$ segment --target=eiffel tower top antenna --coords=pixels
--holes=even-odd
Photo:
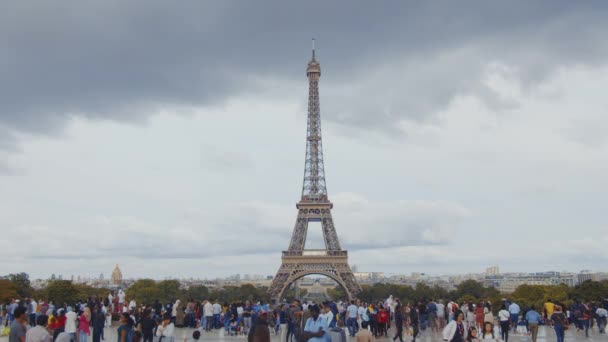
[[[312,42],[312,58],[308,64],[307,69],[307,76],[309,80],[308,114],[307,125],[307,136],[305,166],[302,194],[302,201],[307,202],[328,202],[326,183],[325,179],[324,164],[322,144],[321,123],[319,96],[319,81],[321,74],[320,63],[316,60],[315,45],[315,40],[313,37]]]

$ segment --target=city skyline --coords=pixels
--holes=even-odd
[[[561,1],[449,4],[435,2],[386,4],[382,7],[362,2],[348,6],[318,1],[294,4],[275,1],[252,4],[233,2],[170,5],[160,2],[59,3],[5,4],[0,12],[0,48],[11,52],[0,59],[0,232],[5,243],[0,250],[0,269],[5,273],[26,272],[36,277],[107,272],[108,265],[120,264],[126,276],[216,277],[239,273],[275,274],[294,225],[294,202],[300,197],[305,141],[307,86],[305,71],[310,55],[310,38],[316,38],[317,57],[323,66],[320,101],[329,198],[340,243],[360,270],[390,273],[466,273],[499,264],[502,271],[603,270],[608,260],[605,195],[608,191],[608,141],[603,128],[608,126],[604,90],[608,85],[608,49],[601,43],[608,30],[608,3],[583,4]],[[322,243],[321,231],[309,230],[310,246]],[[316,7],[315,18],[300,15]]]

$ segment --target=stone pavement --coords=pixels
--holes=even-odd
[[[233,342],[246,341],[246,336],[225,336],[223,331],[214,331],[209,333],[203,332],[200,341],[219,342]],[[608,335],[599,335],[595,330],[587,340],[583,334],[570,330],[566,334],[565,342],[585,341],[604,341],[608,342]],[[192,342],[192,333],[195,329],[187,328],[176,328],[175,342],[181,342],[185,341]],[[540,327],[539,332],[538,342],[556,341],[555,335],[552,329]],[[418,337],[416,341],[427,342],[431,342],[442,341],[441,336],[433,336],[430,331],[426,331],[422,336]],[[117,327],[116,322],[114,327],[105,329],[105,341],[112,342],[118,341],[116,331]],[[528,342],[532,339],[528,336],[514,334],[509,337],[510,342]],[[279,338],[271,332],[271,340],[274,342],[279,342]],[[8,337],[0,337],[0,342],[8,342]],[[412,340],[410,336],[404,336],[404,341],[408,342]],[[382,338],[377,341],[391,341],[387,338]],[[88,342],[93,341],[90,337]]]

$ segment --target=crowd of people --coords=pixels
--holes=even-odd
[[[123,290],[103,298],[92,298],[71,304],[58,305],[50,301],[29,299],[15,300],[0,307],[0,322],[9,337],[9,342],[90,342],[104,341],[104,330],[112,326],[112,319],[117,320],[117,342],[174,342],[176,326],[195,329],[191,339],[197,341],[203,332],[221,331],[225,336],[245,335],[253,342],[268,342],[272,331],[283,342],[344,342],[347,335],[359,342],[370,342],[375,339],[390,338],[394,341],[409,338],[413,341],[427,334],[434,340],[461,342],[468,341],[508,341],[510,334],[516,333],[529,336],[532,341],[536,342],[540,325],[548,326],[558,342],[564,342],[564,332],[572,326],[582,336],[587,336],[596,326],[598,334],[604,334],[608,315],[608,300],[601,303],[575,301],[569,306],[549,300],[541,308],[521,306],[504,298],[496,310],[490,301],[460,303],[429,299],[407,302],[392,297],[373,303],[367,303],[360,300],[314,303],[302,303],[296,300],[271,306],[259,301],[246,301],[230,303],[209,300],[197,301],[190,299],[184,302],[178,300],[164,304],[157,301],[138,305],[133,298],[128,302]]]

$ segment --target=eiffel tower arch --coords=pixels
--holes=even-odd
[[[361,290],[348,263],[348,252],[342,249],[336,232],[331,212],[333,205],[328,198],[325,177],[322,144],[321,125],[318,82],[321,74],[320,65],[316,59],[313,39],[312,58],[307,67],[307,76],[309,80],[309,91],[306,152],[304,175],[301,199],[297,204],[298,213],[288,250],[282,252],[282,263],[269,289],[271,296],[278,301],[293,282],[307,275],[316,274],[327,276],[337,282],[345,291],[350,300]],[[321,222],[325,249],[306,249],[306,240],[309,222]]]

